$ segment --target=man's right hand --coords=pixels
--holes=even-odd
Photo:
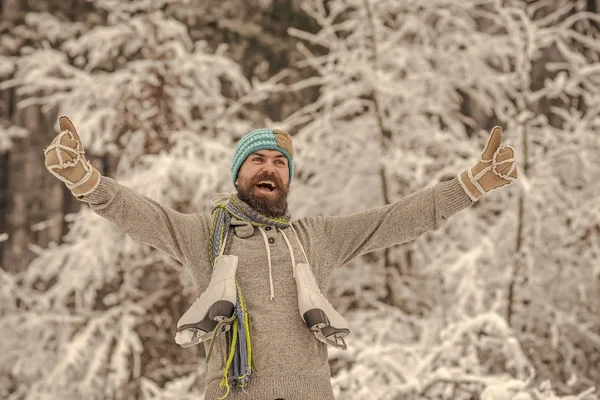
[[[45,166],[52,174],[65,183],[75,196],[80,197],[89,194],[95,190],[100,181],[100,173],[91,164],[86,158],[83,146],[74,126],[67,117],[63,116],[59,118],[60,134],[56,136],[49,146],[44,150],[45,158]]]

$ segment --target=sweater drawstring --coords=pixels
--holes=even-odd
[[[270,248],[268,241],[268,238],[265,232],[263,227],[258,227],[263,237],[267,254],[267,258],[269,270],[270,296],[270,300],[273,301],[275,297],[272,270],[272,264]],[[293,273],[295,279],[296,263],[293,249],[291,244],[287,236],[283,230],[279,228],[276,229],[281,233],[288,248],[291,257]],[[308,264],[308,259],[305,252],[303,247],[292,225],[290,223],[290,227],[298,242],[305,258]]]
[[[270,300],[273,301],[275,297],[272,273],[272,263],[271,258],[270,249],[267,236],[262,227],[258,227],[260,231],[263,236],[264,241],[267,254],[268,264],[269,269],[270,291]]]

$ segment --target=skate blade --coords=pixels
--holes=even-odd
[[[322,333],[322,327],[316,326],[311,329],[316,339],[321,342],[341,350],[347,350],[347,346],[344,337],[350,332],[347,330],[341,330],[340,332],[336,333],[326,336]]]
[[[209,340],[212,340],[215,336],[217,332],[214,330],[211,332],[206,332],[198,330],[193,330],[193,338],[188,342],[180,343],[181,348],[187,348]],[[223,324],[219,333],[219,334],[224,333],[230,330],[230,324]]]

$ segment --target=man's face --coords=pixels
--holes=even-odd
[[[243,201],[248,204],[258,212],[269,217],[279,217],[284,215],[287,211],[287,198],[289,190],[289,173],[288,160],[281,152],[274,150],[260,150],[249,155],[240,168],[236,182],[238,197]]]

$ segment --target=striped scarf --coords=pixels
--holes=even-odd
[[[234,312],[232,328],[227,333],[227,341],[228,355],[226,361],[222,380],[220,386],[226,388],[226,393],[221,399],[226,398],[230,391],[230,384],[239,387],[243,390],[247,387],[252,370],[252,349],[248,314],[242,293],[236,279],[237,299]],[[230,194],[226,198],[222,195],[214,199],[215,208],[213,209],[209,240],[209,255],[210,263],[214,268],[214,261],[225,245],[225,238],[230,226],[232,217],[247,222],[256,227],[274,226],[278,228],[284,228],[290,226],[290,217],[289,213],[282,217],[276,218],[271,218],[258,213],[247,204],[240,200],[236,194]]]

